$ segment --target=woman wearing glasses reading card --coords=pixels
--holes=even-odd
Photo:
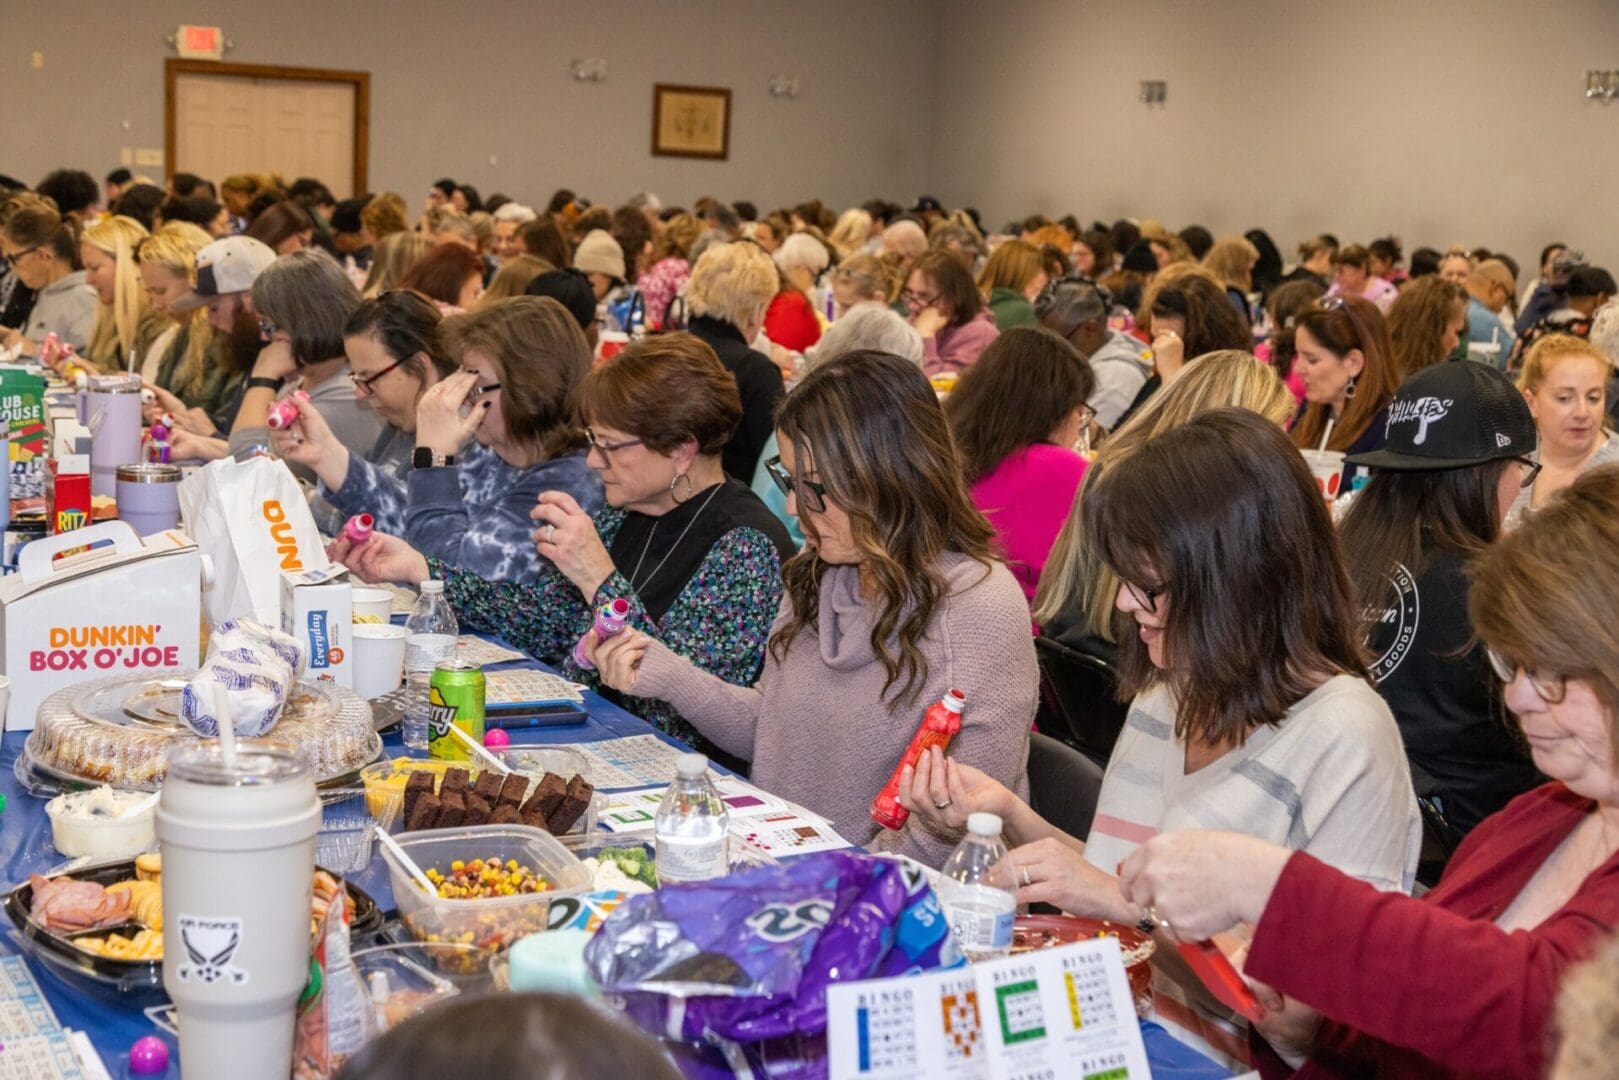
[[[786,598],[777,611],[762,671],[753,685],[732,685],[699,669],[671,642],[641,628],[590,645],[604,682],[627,694],[668,701],[707,737],[729,753],[752,760],[754,782],[833,821],[840,834],[858,844],[898,850],[937,868],[960,837],[960,821],[943,828],[915,816],[898,832],[883,832],[869,812],[929,706],[955,688],[967,697],[962,725],[950,752],[1011,789],[1027,791],[1025,769],[1038,680],[1027,607],[1015,581],[991,550],[992,531],[970,502],[944,415],[929,382],[912,362],[890,354],[857,350],[815,366],[786,398],[776,420],[780,457],[768,464],[805,531],[806,547],[785,566]]]
[[[544,562],[532,543],[528,514],[542,491],[563,491],[589,511],[601,505],[600,483],[586,466],[583,433],[571,419],[568,398],[589,366],[589,349],[577,324],[562,305],[541,297],[512,298],[478,313],[449,317],[437,328],[443,350],[461,369],[416,390],[413,377],[350,335],[344,345],[354,350],[365,370],[354,391],[392,423],[414,396],[414,446],[403,479],[404,506],[384,495],[377,527],[395,531],[426,555],[497,581],[532,582],[540,576]],[[339,480],[337,503],[350,513],[380,513],[365,501],[363,489],[347,495],[347,471],[339,473],[333,460],[322,474],[323,486]],[[367,303],[417,306],[420,298],[396,292]],[[321,458],[336,457],[323,446]]]
[[[1619,682],[1619,640],[1613,628],[1619,588],[1613,553],[1619,546],[1619,470],[1605,467],[1584,475],[1545,509],[1481,554],[1471,567],[1470,615],[1537,767],[1551,779],[1480,823],[1452,858],[1439,884],[1418,900],[1374,891],[1303,853],[1223,832],[1183,832],[1150,839],[1123,863],[1124,889],[1135,903],[1151,907],[1179,939],[1202,939],[1240,922],[1255,927],[1243,966],[1267,1012],[1255,1061],[1265,1077],[1541,1077],[1550,1053],[1553,1005],[1565,973],[1596,950],[1619,923],[1619,776],[1615,756]]]
[[[546,491],[532,511],[531,541],[545,561],[532,584],[505,582],[425,556],[402,540],[379,532],[358,548],[339,537],[331,553],[365,579],[417,582],[431,576],[445,579],[447,594],[464,627],[491,631],[577,680],[594,684],[597,675],[574,664],[573,647],[592,625],[595,609],[620,597],[630,604],[629,626],[655,634],[673,650],[723,680],[746,685],[756,679],[781,594],[781,567],[794,549],[779,521],[747,487],[723,474],[720,455],[743,415],[735,382],[710,348],[692,335],[675,333],[638,340],[583,377],[575,400],[590,448],[585,461],[601,480],[607,505],[589,514],[567,493]],[[669,702],[638,696],[625,699],[624,706],[677,737],[709,746]]]

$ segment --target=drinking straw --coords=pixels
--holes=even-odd
[[[1319,448],[1322,452],[1326,450],[1335,423],[1336,417],[1329,417],[1325,425]]]
[[[479,758],[504,775],[508,775],[513,771],[499,757],[480,745],[458,725],[452,723],[449,727],[449,731],[475,753]]]
[[[429,896],[437,896],[437,890],[421,868],[409,856],[385,828],[379,825],[375,829],[377,838],[381,841]]]
[[[233,719],[229,708],[226,690],[222,684],[215,683],[213,687],[214,704],[217,714],[219,730],[218,736],[226,769],[234,769],[236,762],[236,739]]]

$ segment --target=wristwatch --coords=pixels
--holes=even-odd
[[[457,457],[453,454],[445,454],[439,453],[427,447],[418,447],[413,450],[412,463],[413,467],[418,469],[454,466]]]
[[[285,381],[281,379],[258,376],[249,378],[246,382],[247,389],[254,389],[261,388],[279,392]]]

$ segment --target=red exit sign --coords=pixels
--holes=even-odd
[[[222,30],[217,27],[181,25],[178,29],[175,39],[178,56],[188,59],[212,59],[217,60],[222,58],[224,40]]]

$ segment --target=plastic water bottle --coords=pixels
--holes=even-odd
[[[676,778],[665,794],[655,819],[656,847],[656,872],[660,882],[696,882],[724,876],[729,873],[729,812],[707,774],[708,760],[704,754],[688,753],[678,758]]]
[[[459,635],[457,619],[444,593],[444,582],[437,580],[420,582],[420,594],[406,622],[407,636],[405,667],[407,690],[406,708],[402,726],[403,741],[407,748],[426,750],[428,746],[429,685],[435,666],[454,655]]]
[[[1008,955],[1011,947],[1016,904],[1015,878],[1006,847],[1001,838],[1002,822],[998,814],[976,813],[969,815],[967,834],[941,868],[940,900],[959,947],[970,963]]]

